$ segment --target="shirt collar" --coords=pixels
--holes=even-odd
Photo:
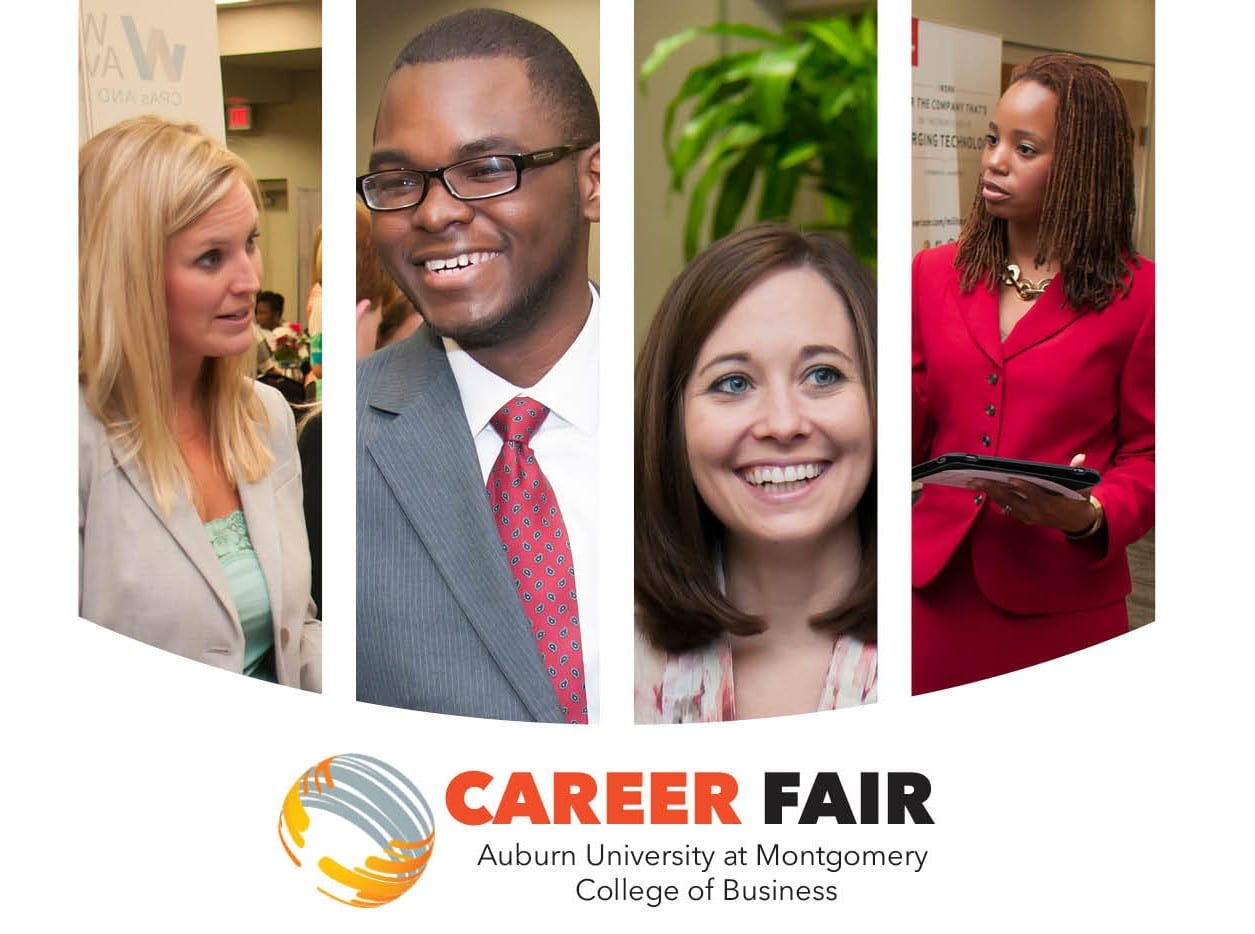
[[[590,283],[591,301],[590,312],[577,338],[550,371],[535,385],[526,389],[515,386],[478,363],[451,338],[442,339],[459,392],[468,424],[473,435],[477,435],[487,427],[493,414],[518,395],[527,396],[548,407],[552,414],[590,436],[596,433],[598,418],[599,293]]]

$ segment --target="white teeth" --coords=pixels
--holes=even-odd
[[[481,252],[464,253],[453,257],[427,260],[423,265],[430,271],[436,272],[466,267],[488,261],[499,254],[491,251]]]
[[[773,483],[771,492],[776,493],[787,493],[795,490],[800,489],[806,485],[807,481],[801,480],[777,484]]]
[[[774,487],[774,492],[784,492],[799,488],[822,473],[824,468],[822,464],[814,463],[798,465],[753,467],[743,472],[744,479],[751,484],[759,487],[770,484]]]

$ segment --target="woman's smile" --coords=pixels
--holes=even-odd
[[[775,497],[810,489],[814,483],[829,466],[829,462],[819,462],[761,465],[745,468],[738,472],[743,480],[754,489],[770,497]]]

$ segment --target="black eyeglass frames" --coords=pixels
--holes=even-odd
[[[392,169],[368,173],[357,178],[357,192],[371,211],[395,211],[413,207],[424,201],[432,179],[439,179],[453,197],[466,202],[501,196],[517,190],[524,170],[553,164],[574,153],[588,148],[589,144],[570,146],[560,146],[524,154],[494,154],[475,157],[432,170],[410,169]]]

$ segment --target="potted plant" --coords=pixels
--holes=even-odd
[[[659,41],[641,67],[640,82],[643,94],[650,79],[675,51],[700,36],[735,37],[757,47],[724,54],[691,70],[665,111],[663,138],[673,189],[679,191],[695,175],[684,228],[685,259],[693,257],[702,243],[731,233],[757,179],[762,186],[754,213],[757,220],[788,220],[802,187],[812,185],[822,201],[823,220],[810,226],[844,232],[854,252],[871,265],[876,256],[877,56],[875,17],[870,12],[857,19],[852,16],[786,22],[778,32],[743,24],[720,23],[694,27]],[[687,115],[676,133],[676,117],[684,107]]]

